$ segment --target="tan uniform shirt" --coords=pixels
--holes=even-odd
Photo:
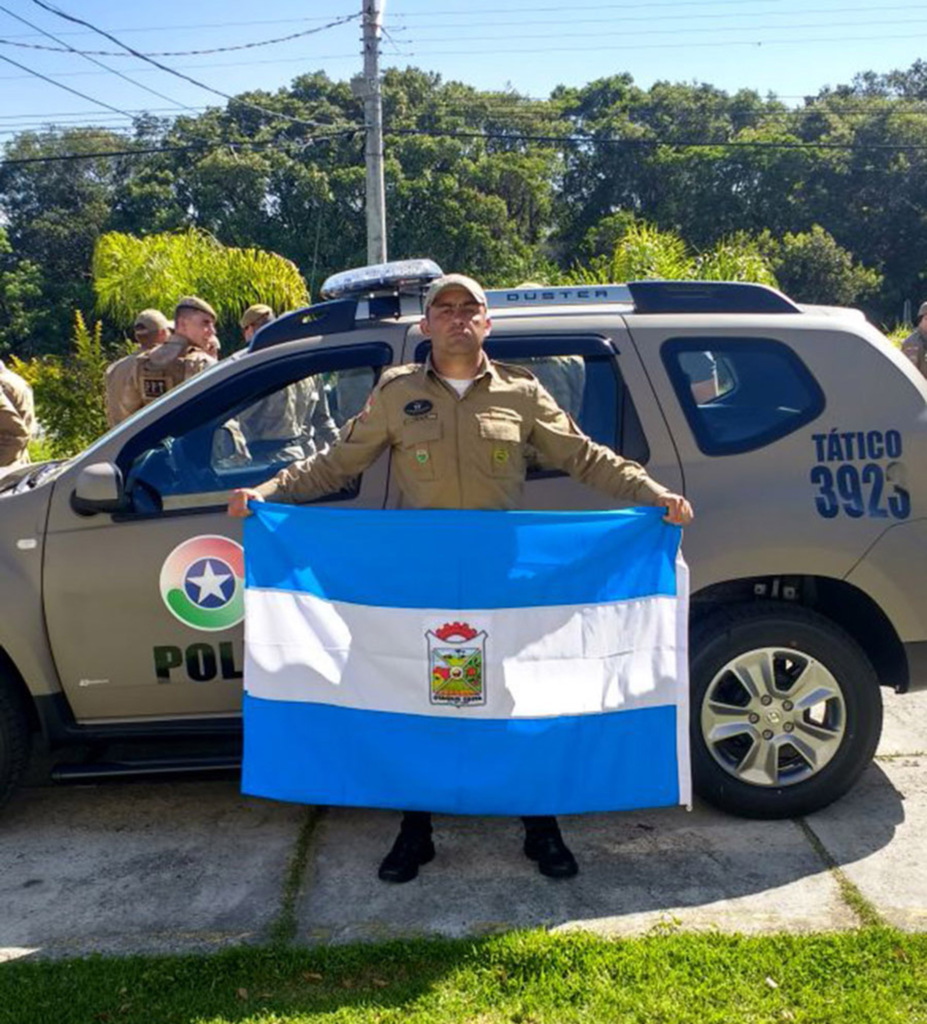
[[[392,450],[392,470],[397,476],[404,506],[415,508],[507,510],[521,508],[526,468],[526,446],[532,446],[552,465],[614,497],[648,505],[657,504],[667,490],[652,480],[641,466],[618,455],[583,434],[528,369],[485,360],[482,370],[462,399],[435,372],[429,363],[387,369],[362,412],[345,426],[341,441],[328,451],[290,467],[256,489],[268,500],[303,502],[337,491],[370,465],[387,447]]]
[[[35,424],[34,403],[32,389],[24,379],[0,363],[0,468],[6,469],[29,464],[28,444],[32,436]]]
[[[132,386],[127,391],[127,399],[123,406],[131,413],[157,399],[168,391],[216,363],[215,357],[194,346],[183,336],[174,334],[163,344],[147,351],[139,353],[132,357],[131,376]]]
[[[927,375],[927,341],[918,328],[904,340],[901,347],[902,351],[925,377]]]
[[[137,390],[134,380],[135,361],[142,351],[140,350],[118,360],[107,367],[105,378],[105,396],[108,427],[112,427],[124,420],[140,407]]]

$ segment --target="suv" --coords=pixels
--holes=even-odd
[[[648,281],[615,286],[516,289],[488,293],[494,327],[485,347],[493,358],[527,365],[588,435],[647,466],[654,479],[691,499],[697,514],[683,544],[691,569],[691,744],[695,790],[715,805],[737,814],[770,818],[805,814],[832,802],[852,785],[874,754],[881,730],[881,685],[903,692],[927,684],[927,473],[927,383],[885,338],[853,310],[798,305],[770,288],[746,284]],[[411,261],[342,274],[326,283],[329,300],[282,317],[260,330],[249,346],[142,409],[72,460],[20,469],[0,480],[0,799],[8,797],[22,776],[32,734],[40,729],[52,749],[88,744],[92,757],[56,765],[57,778],[229,767],[236,763],[243,656],[241,523],[224,513],[230,490],[263,481],[317,444],[308,424],[298,437],[275,437],[274,410],[313,394],[338,428],[358,412],[385,367],[423,359],[429,346],[419,329],[423,292],[440,270],[428,261]],[[525,486],[526,509],[614,508],[612,501],[535,460]],[[397,503],[386,454],[348,488],[323,500],[339,508],[385,508]],[[169,741],[171,756],[147,757],[136,743],[122,761],[105,760],[102,751],[137,740]],[[225,737],[233,746],[217,757],[210,741]]]

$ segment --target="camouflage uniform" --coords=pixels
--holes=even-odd
[[[6,469],[29,464],[28,444],[32,436],[35,424],[34,405],[32,389],[22,377],[10,370],[0,360],[0,469]]]
[[[521,508],[528,446],[535,448],[552,465],[616,498],[655,506],[668,490],[651,479],[642,467],[585,436],[528,369],[491,361],[484,356],[481,371],[462,398],[437,374],[430,362],[392,368],[385,372],[361,414],[346,424],[339,445],[286,469],[256,489],[266,500],[304,502],[338,491],[389,447],[393,454],[392,471],[396,474],[404,506],[416,508],[473,509],[514,509]]]

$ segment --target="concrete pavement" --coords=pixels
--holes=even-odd
[[[386,886],[375,878],[376,865],[394,837],[396,814],[329,808],[313,824],[308,809],[241,797],[234,781],[110,784],[58,787],[36,778],[0,815],[0,959],[104,953],[200,951],[266,941],[282,910],[285,881],[302,832],[312,830],[301,886],[294,903],[296,943],[337,942],[415,935],[477,935],[516,928],[587,929],[605,935],[635,935],[658,929],[715,929],[748,933],[849,929],[861,922],[840,891],[838,872],[848,879],[886,922],[905,929],[927,928],[927,875],[923,863],[927,823],[927,698],[927,693],[901,697],[885,693],[886,721],[878,756],[853,791],[835,805],[802,821],[757,822],[729,817],[706,807],[565,818],[561,824],[582,866],[578,879],[556,883],[541,877],[520,852],[520,825],[514,820],[436,818],[437,858],[406,886]]]

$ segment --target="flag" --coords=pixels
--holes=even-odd
[[[541,815],[689,804],[687,625],[687,570],[680,553],[681,530],[662,521],[662,508],[572,513],[331,509],[255,503],[245,525],[244,793],[289,801],[468,814]]]

